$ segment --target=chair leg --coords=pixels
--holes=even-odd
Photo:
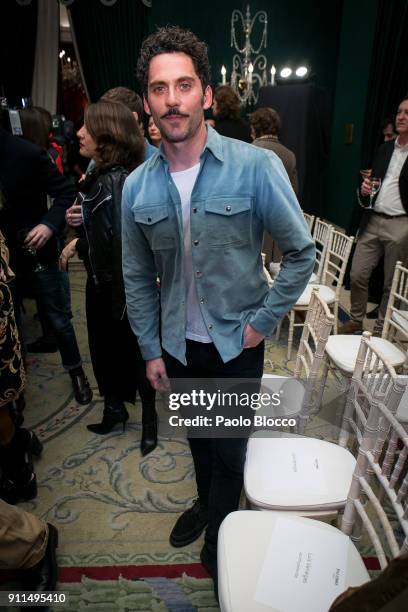
[[[343,427],[344,417],[347,410],[348,406],[349,393],[352,379],[348,377],[345,380],[345,388],[342,397],[338,403],[338,407],[336,413],[336,427],[339,432],[339,445],[346,448],[349,438],[350,431],[347,422],[345,422],[345,427]]]
[[[334,318],[334,324],[333,331],[334,335],[337,335],[338,333],[338,300],[336,299],[333,310]]]
[[[313,414],[318,413],[322,406],[324,393],[326,385],[329,368],[329,360],[326,354],[323,359],[323,368],[321,377],[320,381],[320,385],[316,396],[316,400],[315,405],[311,407],[313,412]]]
[[[288,345],[287,356],[288,362],[291,358],[291,355],[293,343],[294,326],[295,318],[295,312],[293,309],[290,311],[289,320],[289,324]]]
[[[276,328],[276,332],[275,339],[277,341],[279,341],[281,329],[281,327],[283,320],[281,320],[278,324]]]

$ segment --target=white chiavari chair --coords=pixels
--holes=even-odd
[[[408,268],[402,266],[402,262],[397,262],[394,274],[381,338],[375,337],[371,339],[372,344],[394,368],[406,367],[408,363],[408,325],[404,326],[408,304]],[[323,395],[326,380],[329,370],[343,387],[346,395],[355,366],[361,339],[361,335],[346,335],[338,334],[330,336],[326,345],[322,378],[323,383],[321,389]],[[339,403],[338,422],[341,420],[344,404]],[[323,402],[321,397],[319,403]]]
[[[324,262],[323,272],[319,283],[308,284],[294,306],[288,314],[289,322],[288,344],[287,355],[288,361],[291,357],[294,331],[295,327],[303,327],[304,321],[296,322],[296,316],[302,317],[307,309],[310,301],[312,290],[318,287],[319,293],[326,303],[332,308],[334,316],[334,333],[337,334],[338,311],[340,292],[343,283],[344,277],[354,238],[346,235],[335,230],[330,229],[330,240]],[[276,334],[277,339],[279,338],[280,328],[279,324]]]

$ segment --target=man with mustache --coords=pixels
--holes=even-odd
[[[146,362],[147,375],[155,390],[168,388],[168,378],[236,378],[260,380],[263,372],[264,340],[301,294],[312,271],[315,256],[314,245],[295,196],[281,162],[275,155],[246,143],[223,137],[205,123],[203,110],[212,107],[212,94],[206,45],[191,32],[173,26],[160,29],[144,41],[138,63],[138,78],[143,89],[145,110],[152,116],[162,135],[162,149],[131,174],[126,181],[122,199],[123,265],[129,319]],[[227,514],[237,509],[241,492],[247,439],[243,438],[219,439],[189,439],[196,474],[198,500],[180,516],[170,536],[171,545],[178,547],[194,542],[207,526],[201,560],[213,578],[217,577],[217,538],[219,526]],[[282,270],[270,291],[263,274],[261,247],[264,227],[276,239],[283,255]],[[157,273],[161,282],[160,297],[156,285]]]
[[[406,266],[408,255],[408,97],[400,102],[396,117],[397,139],[386,142],[380,146],[373,162],[371,176],[382,179],[381,188],[373,200],[373,208],[365,212],[361,222],[356,250],[354,254],[351,271],[351,297],[350,320],[340,327],[339,334],[361,333],[363,329],[363,321],[366,311],[369,281],[372,273],[383,255],[384,259],[384,284],[378,316],[374,329],[374,334],[380,336],[382,331],[396,261],[402,261]],[[368,206],[371,186],[370,177],[364,179],[361,187],[362,203]]]

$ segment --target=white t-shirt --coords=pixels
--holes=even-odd
[[[184,269],[186,292],[186,303],[187,307],[186,316],[186,338],[192,340],[209,344],[212,340],[208,333],[206,325],[203,319],[198,301],[196,289],[194,281],[191,245],[190,208],[191,200],[191,195],[200,167],[199,163],[194,166],[186,170],[171,173],[172,178],[178,190],[181,201],[183,225],[184,249]]]
[[[395,143],[394,150],[385,176],[382,183],[375,205],[375,211],[384,213],[390,215],[401,215],[406,213],[401,200],[399,188],[399,179],[402,168],[408,156],[408,145],[401,147],[397,139]]]

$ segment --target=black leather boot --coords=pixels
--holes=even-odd
[[[120,423],[123,427],[123,431],[125,431],[126,422],[129,420],[129,414],[123,402],[117,401],[113,402],[109,400],[105,400],[105,404],[102,421],[98,423],[87,425],[87,429],[92,432],[101,435],[105,435],[111,432],[114,427]]]
[[[71,379],[74,392],[75,399],[79,404],[84,405],[88,404],[92,400],[93,394],[86,376],[84,372],[82,367],[79,367],[69,371]]]
[[[142,456],[146,456],[156,448],[157,444],[157,416],[155,406],[142,404],[142,435],[140,447]]]
[[[34,443],[31,434],[28,430],[18,428],[9,444],[5,445],[0,445],[0,468],[2,476],[0,482],[0,498],[8,503],[13,504],[23,501],[29,501],[37,496],[37,484],[35,474],[33,470],[31,445]],[[34,444],[36,451],[41,450]],[[37,438],[38,443],[42,446]]]

